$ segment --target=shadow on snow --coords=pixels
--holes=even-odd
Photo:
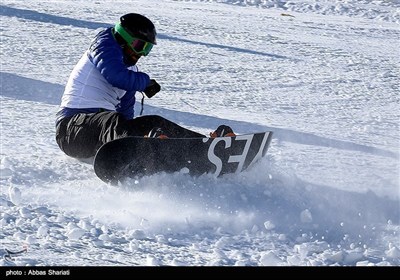
[[[73,26],[81,28],[97,29],[112,26],[112,24],[108,23],[95,22],[83,20],[76,19],[44,13],[36,11],[16,8],[0,5],[0,15],[5,16],[10,16],[17,17],[29,20],[69,26]],[[217,48],[226,50],[230,51],[246,53],[255,55],[259,55],[273,58],[278,59],[293,59],[291,58],[275,54],[271,54],[263,52],[223,45],[217,44],[208,43],[180,38],[172,36],[162,34],[158,34],[157,37],[162,40],[167,40],[178,41],[198,45],[202,45],[211,48]]]
[[[337,140],[312,134],[286,129],[276,128],[242,121],[232,120],[228,120],[210,116],[202,115],[186,112],[180,112],[173,110],[164,109],[148,105],[146,105],[146,114],[157,114],[182,124],[206,129],[216,126],[222,123],[234,127],[236,131],[244,133],[270,130],[274,132],[273,138],[283,141],[315,146],[328,147],[344,150],[358,151],[398,159],[398,154],[393,152],[369,146],[346,141]],[[59,106],[64,87],[60,85],[22,77],[12,73],[0,72],[1,78],[1,95],[12,98],[38,102]]]

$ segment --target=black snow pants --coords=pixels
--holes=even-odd
[[[65,118],[58,123],[56,127],[56,141],[62,151],[69,156],[76,158],[89,158],[94,156],[99,148],[105,143],[112,140],[128,136],[142,136],[147,135],[150,130],[156,127],[160,128],[170,137],[190,138],[191,137],[205,137],[204,135],[184,128],[175,123],[157,115],[140,116],[133,119],[127,120],[120,114],[116,112],[101,112],[88,114],[82,113],[69,117]]]

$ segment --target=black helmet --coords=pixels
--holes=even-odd
[[[120,25],[132,36],[141,39],[154,45],[156,44],[156,30],[154,24],[146,17],[142,15],[134,13],[128,13],[130,14],[123,15],[120,19]],[[120,33],[116,28],[116,32]],[[120,34],[123,38],[125,37],[121,34]]]

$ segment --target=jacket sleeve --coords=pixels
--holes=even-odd
[[[127,119],[132,119],[134,116],[135,93],[134,91],[129,91],[131,92],[126,92],[126,94],[121,98],[120,103],[116,108],[116,111],[120,113]]]
[[[147,87],[150,82],[150,78],[146,73],[140,72],[135,72],[128,69],[124,62],[123,52],[121,48],[115,40],[110,28],[102,32],[97,35],[89,49],[89,58],[105,79],[113,86],[128,91],[126,92],[137,91],[142,91]]]

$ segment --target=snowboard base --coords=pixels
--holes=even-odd
[[[240,135],[229,137],[205,138],[169,138],[165,139],[136,137],[127,137],[111,141],[105,144],[98,150],[94,160],[94,170],[97,176],[106,183],[116,183],[128,177],[132,178],[150,175],[160,172],[173,173],[186,168],[191,176],[198,176],[207,173],[211,173],[217,176],[229,173],[237,173],[244,170],[256,162],[265,155],[269,146],[273,132],[263,132],[260,133]]]

